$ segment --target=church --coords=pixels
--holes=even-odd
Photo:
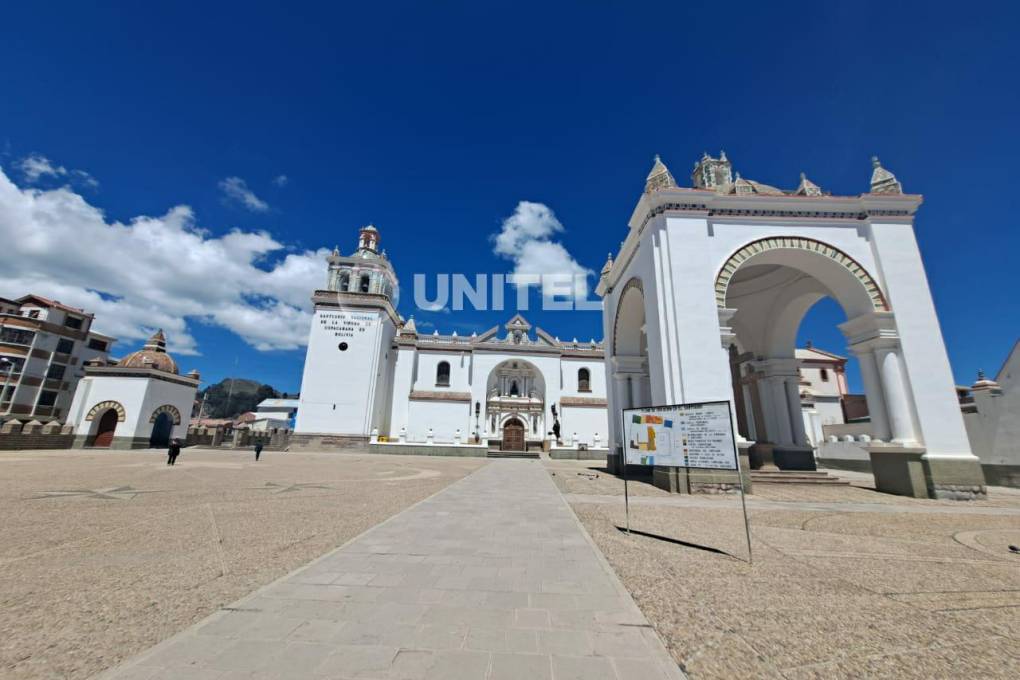
[[[355,445],[366,441],[450,447],[469,446],[512,452],[525,452],[556,447],[595,450],[606,447],[608,428],[604,350],[600,342],[563,342],[516,314],[503,325],[467,336],[418,333],[414,319],[402,320],[392,304],[398,278],[384,251],[379,251],[380,233],[373,225],[361,229],[357,249],[347,257],[335,250],[328,259],[327,288],[314,292],[314,312],[292,445]]]
[[[392,298],[398,280],[372,225],[361,229],[357,250],[345,257],[335,250],[328,260],[327,287],[313,294],[314,309],[293,444],[329,447],[361,444],[444,447],[451,456],[462,446],[511,451],[593,449],[606,457],[611,471],[620,470],[623,447],[620,414],[628,408],[725,401],[733,405],[733,429],[743,466],[813,471],[826,446],[805,423],[802,387],[804,360],[794,347],[801,321],[816,301],[832,297],[846,314],[839,328],[860,367],[867,409],[866,431],[854,439],[882,491],[919,497],[973,499],[987,494],[980,462],[970,448],[943,339],[914,230],[914,220],[924,198],[904,192],[901,182],[874,157],[869,191],[856,195],[834,196],[801,174],[798,186],[787,190],[741,177],[723,152],[718,158],[705,154],[693,167],[690,187],[681,186],[657,156],[636,204],[620,249],[603,267],[596,291],[602,299],[604,343],[563,343],[518,315],[478,335],[424,335],[395,311]],[[675,490],[686,488],[682,469],[654,469],[655,484]]]

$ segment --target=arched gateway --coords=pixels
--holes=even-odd
[[[847,319],[839,327],[859,362],[870,416],[870,459],[879,489],[917,496],[969,498],[985,495],[984,480],[978,460],[971,452],[913,228],[921,197],[902,193],[901,183],[875,160],[870,193],[843,197],[828,195],[802,175],[797,189],[785,191],[733,175],[729,159],[705,156],[695,165],[691,188],[680,188],[665,165],[657,158],[630,222],[630,231],[618,254],[604,267],[597,291],[603,296],[604,328],[610,351],[608,367],[611,446],[620,453],[619,411],[630,406],[722,400],[733,401],[741,448],[788,468],[814,467],[814,456],[804,431],[801,412],[799,364],[794,352],[798,327],[807,311],[822,298],[831,297],[841,305]]]

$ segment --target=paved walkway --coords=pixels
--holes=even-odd
[[[107,673],[104,678],[176,678],[203,679],[264,678],[558,680],[664,680],[684,677],[599,551],[595,548],[539,461],[501,460],[492,463],[303,568],[262,589]]]

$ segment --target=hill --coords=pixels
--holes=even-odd
[[[264,399],[277,398],[281,396],[272,386],[251,380],[238,378],[227,378],[198,392],[196,396],[197,403],[201,404],[205,400],[203,413],[205,418],[233,418],[245,412],[255,410],[256,405]]]

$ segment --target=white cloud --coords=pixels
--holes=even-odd
[[[48,158],[38,154],[31,154],[20,161],[19,166],[24,174],[27,181],[31,183],[37,182],[41,178],[47,176],[59,177],[60,176],[65,176],[69,173],[65,167],[53,164]]]
[[[283,174],[280,174],[273,179],[272,182],[274,185],[281,188],[285,186],[289,183],[289,179],[287,175]]]
[[[11,298],[34,292],[95,313],[97,330],[130,342],[147,338],[157,326],[165,329],[172,352],[195,355],[199,349],[190,329],[195,322],[228,328],[258,350],[293,349],[306,345],[310,318],[310,293],[324,284],[326,250],[292,252],[266,232],[233,231],[217,237],[198,227],[190,207],[177,205],[161,216],[138,216],[126,223],[107,220],[102,211],[68,187],[46,190],[18,187],[0,167],[0,243],[4,244],[3,275],[0,279],[0,296]]]
[[[24,158],[16,164],[21,170],[27,182],[31,184],[37,183],[40,179],[49,177],[58,178],[67,178],[73,182],[94,189],[98,187],[99,182],[87,172],[82,170],[69,170],[64,166],[56,164],[41,154],[34,153]]]
[[[219,186],[224,193],[227,199],[238,203],[247,209],[253,212],[266,212],[270,209],[268,203],[259,198],[250,190],[245,181],[241,177],[231,176],[220,181]]]
[[[543,276],[542,284],[543,294],[547,298],[568,296],[578,300],[586,299],[588,292],[587,276],[593,272],[578,263],[560,242],[551,241],[551,237],[564,231],[564,227],[549,207],[541,203],[520,201],[512,215],[504,220],[500,232],[493,235],[494,253],[514,263],[513,276],[524,277],[531,275]]]

